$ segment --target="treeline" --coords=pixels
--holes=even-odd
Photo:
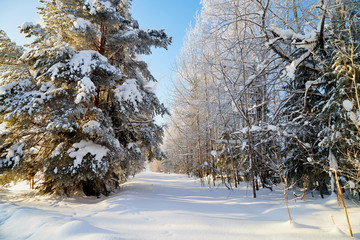
[[[334,171],[337,171],[341,184],[353,195],[360,195],[360,165],[359,161],[360,119],[359,79],[360,67],[359,58],[360,48],[359,1],[345,0],[321,1],[271,0],[202,0],[202,9],[194,25],[189,31],[181,53],[178,59],[171,118],[167,129],[164,148],[168,157],[164,164],[166,169],[210,180],[222,179],[229,187],[236,187],[242,181],[249,181],[253,187],[253,196],[256,197],[256,189],[282,182],[289,186],[295,186],[305,191],[320,191],[321,196],[334,188]]]

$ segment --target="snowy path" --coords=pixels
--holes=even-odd
[[[201,187],[199,182],[181,175],[171,175],[152,173],[143,173],[123,186],[122,191],[110,197],[98,199],[92,198],[79,198],[63,199],[51,197],[37,196],[32,192],[23,189],[19,186],[6,190],[0,191],[0,239],[19,240],[27,239],[32,240],[50,239],[111,240],[119,239],[134,240],[160,240],[185,239],[189,240],[252,239],[317,239],[350,239],[343,231],[347,232],[347,228],[343,210],[337,206],[337,202],[333,197],[323,200],[309,198],[308,202],[299,201],[290,203],[291,212],[296,224],[289,225],[286,209],[279,189],[273,192],[266,189],[259,191],[257,199],[252,199],[250,190],[243,184],[239,190],[230,191],[222,188],[210,189],[206,187]],[[349,214],[355,237],[360,238],[360,208],[354,207],[349,201]],[[333,215],[336,225],[332,223],[331,216]],[[24,198],[30,194],[33,198]]]

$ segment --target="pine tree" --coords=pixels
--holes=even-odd
[[[360,149],[359,143],[360,139],[359,116],[360,112],[359,103],[359,93],[358,89],[360,65],[359,64],[360,58],[359,43],[360,39],[359,30],[360,32],[359,12],[360,4],[356,1],[335,1],[332,10],[329,14],[330,20],[328,41],[325,48],[327,56],[324,60],[324,69],[318,80],[322,101],[314,110],[317,114],[317,118],[322,120],[322,130],[319,134],[320,140],[320,145],[323,149],[324,155],[329,156],[328,164],[323,167],[331,172],[335,169],[331,163],[335,161],[342,180],[342,184],[354,194],[360,196],[359,161],[358,153]]]
[[[28,50],[17,60],[25,64],[30,75],[20,74],[16,77],[12,77],[10,83],[1,87],[1,119],[6,122],[6,127],[10,134],[6,136],[1,147],[2,156],[1,165],[22,178],[29,179],[39,173],[44,180],[41,189],[45,192],[71,193],[81,190],[88,195],[107,194],[125,180],[130,173],[135,174],[142,166],[143,160],[162,157],[159,147],[162,135],[162,128],[156,125],[153,118],[158,114],[166,114],[167,110],[159,101],[153,92],[146,85],[155,80],[147,68],[146,63],[138,60],[137,54],[150,54],[152,46],[166,48],[172,42],[163,31],[141,29],[129,12],[131,1],[121,0],[104,0],[100,1],[84,0],[42,0],[43,6],[38,10],[44,21],[44,26],[27,23],[20,30],[29,36],[35,37],[35,41],[28,46]]]

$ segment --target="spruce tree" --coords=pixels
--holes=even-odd
[[[43,181],[40,187],[44,192],[54,192],[70,194],[82,189],[86,195],[107,194],[125,180],[130,173],[136,173],[142,166],[144,160],[163,156],[158,146],[161,142],[162,130],[154,121],[155,115],[168,113],[166,109],[147,85],[155,80],[147,68],[146,63],[137,59],[138,54],[150,54],[152,46],[166,48],[172,41],[163,31],[141,29],[130,13],[131,1],[123,0],[40,0],[44,5],[38,10],[44,22],[42,26],[29,23],[22,24],[21,31],[35,39],[22,54],[14,57],[17,64],[25,65],[26,70],[8,78],[1,88],[0,95],[1,107],[0,118],[5,123],[8,134],[2,138],[0,167],[13,175],[27,180],[38,174]]]
[[[359,164],[358,152],[360,151],[360,130],[359,126],[360,120],[359,92],[358,88],[359,82],[360,64],[359,66],[360,56],[359,43],[360,39],[359,4],[357,1],[337,1],[329,15],[330,19],[328,39],[325,50],[328,56],[324,59],[324,69],[318,80],[320,92],[322,93],[322,101],[313,109],[317,114],[317,118],[321,120],[322,126],[322,130],[319,134],[320,144],[325,156],[328,157],[328,164],[324,167],[331,172],[335,169],[334,164],[338,166],[339,175],[345,188],[348,188],[353,194],[358,195],[360,191]]]

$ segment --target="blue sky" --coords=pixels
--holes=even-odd
[[[175,61],[180,52],[186,32],[191,23],[195,23],[195,16],[196,12],[201,10],[200,0],[133,0],[133,17],[139,21],[140,27],[145,28],[165,29],[167,34],[173,37],[173,42],[167,51],[163,49],[154,49],[152,55],[144,58],[144,59],[149,65],[150,70],[157,79],[159,83],[156,93],[160,100],[168,106],[168,104],[171,95],[172,83],[172,79],[175,75]]]
[[[195,22],[194,18],[197,11],[200,11],[200,0],[133,0],[132,15],[139,23],[141,28],[161,29],[165,29],[167,34],[173,37],[173,42],[167,51],[163,49],[153,49],[153,55],[142,57],[149,65],[150,70],[157,79],[159,83],[156,93],[161,101],[167,105],[171,95],[170,91],[172,87],[172,79],[175,75],[174,70],[176,57],[179,53],[182,46],[185,34],[191,23]],[[12,40],[16,42],[20,45],[24,44],[26,41],[19,32],[17,26],[27,21],[31,22],[36,22],[39,18],[36,13],[36,6],[39,6],[38,0],[0,0],[0,29],[5,30]]]

